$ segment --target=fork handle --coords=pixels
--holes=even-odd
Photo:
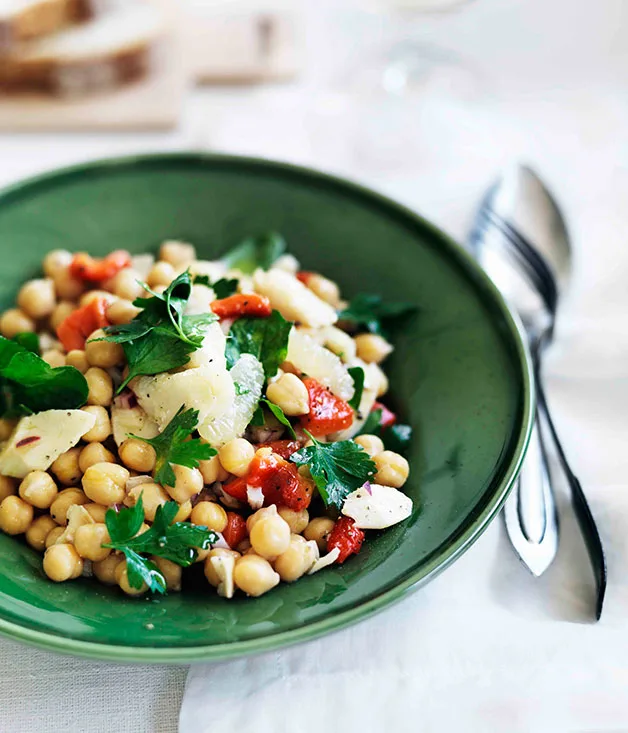
[[[570,467],[550,413],[540,373],[540,359],[535,358],[535,367],[538,409],[542,414],[556,449],[560,465],[565,475],[569,486],[573,508],[585,542],[590,560],[596,584],[596,619],[600,620],[607,584],[607,570],[604,552],[600,536],[595,521],[579,480],[573,472]]]

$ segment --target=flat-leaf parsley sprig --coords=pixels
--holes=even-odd
[[[110,509],[106,512],[105,521],[111,542],[102,546],[122,552],[126,557],[128,582],[131,587],[138,589],[145,583],[152,593],[166,594],[166,579],[154,562],[143,555],[148,555],[166,559],[182,567],[187,567],[196,561],[199,549],[205,550],[218,541],[218,535],[206,527],[193,525],[185,522],[172,523],[179,509],[179,505],[173,501],[157,508],[154,522],[148,530],[138,535],[144,519],[144,512],[142,495],[135,506],[130,508]]]
[[[139,375],[153,375],[182,366],[189,361],[189,354],[201,347],[208,326],[217,320],[215,314],[183,315],[191,293],[192,283],[190,273],[186,271],[177,277],[162,294],[156,293],[144,283],[140,283],[153,297],[138,298],[132,303],[142,310],[134,319],[127,324],[106,327],[104,340],[121,344],[125,354],[129,371],[128,375],[118,389],[118,393],[124,389],[130,380]]]
[[[319,442],[308,432],[304,431],[313,442],[312,446],[303,448],[293,454],[289,460],[298,465],[307,465],[314,481],[323,500],[327,506],[333,505],[340,509],[347,495],[362,486],[376,474],[376,466],[364,449],[352,440],[340,441],[328,444]]]
[[[216,450],[199,439],[187,439],[195,430],[198,423],[199,411],[192,409],[183,412],[183,406],[162,432],[154,438],[145,438],[135,435],[129,436],[150,444],[156,451],[156,460],[154,478],[157,483],[168,486],[175,486],[176,478],[171,464],[181,465],[190,468],[198,468],[200,461],[209,459],[218,454]]]

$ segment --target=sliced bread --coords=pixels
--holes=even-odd
[[[14,91],[45,91],[65,95],[76,95],[112,87],[143,76],[151,67],[151,58],[166,29],[166,17],[159,8],[150,4],[128,2],[84,24],[72,27],[55,35],[22,44],[19,50],[0,61],[0,87]]]
[[[93,8],[90,0],[0,0],[0,53],[5,53],[10,51],[21,42],[45,36],[58,31],[71,23],[86,19],[91,16]]]

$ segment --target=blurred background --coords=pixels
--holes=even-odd
[[[625,314],[628,308],[624,256],[628,192],[628,2],[621,0],[247,0],[0,0],[0,186],[44,170],[92,159],[153,151],[200,150],[263,156],[312,166],[358,180],[403,202],[463,241],[482,195],[498,174],[515,160],[530,163],[553,190],[565,213],[577,257],[574,284],[566,302],[561,305],[560,338],[548,357],[548,382],[559,428],[600,520],[610,523],[614,510],[599,488],[621,483],[620,457],[625,453],[624,416],[628,410],[625,370]],[[128,674],[140,675],[145,694],[138,700],[130,683],[122,693],[111,676],[102,698],[115,698],[121,711],[133,695],[134,718],[124,730],[173,730],[183,689],[186,669],[151,671],[129,668]],[[523,570],[513,578],[525,602],[508,586],[502,594],[523,616],[532,614],[528,606],[553,604],[552,613],[565,619],[566,600],[581,596],[582,571],[553,577],[534,586]],[[453,569],[421,595],[455,607],[465,582],[462,562],[460,573]],[[587,566],[583,549],[566,548],[574,568]],[[39,656],[26,668],[34,696],[44,694],[34,681]],[[487,548],[497,536],[497,527],[478,546]],[[618,710],[612,724],[625,723],[624,709]],[[551,582],[554,588],[551,602],[542,600]],[[13,690],[4,688],[10,709]],[[59,694],[50,687],[50,706]],[[99,666],[88,666],[96,679]]]

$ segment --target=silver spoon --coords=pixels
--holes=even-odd
[[[520,316],[527,333],[535,371],[537,395],[537,412],[529,449],[515,490],[505,505],[506,527],[513,546],[529,569],[539,577],[554,560],[558,545],[558,516],[548,463],[546,445],[550,440],[554,443],[560,466],[564,472],[571,491],[573,505],[589,554],[597,586],[596,618],[600,618],[606,585],[606,566],[599,534],[580,484],[569,466],[550,414],[541,377],[541,355],[552,339],[559,294],[569,282],[571,271],[571,249],[566,225],[556,202],[535,173],[528,167],[516,166],[491,188],[479,210],[469,242],[479,262]]]

